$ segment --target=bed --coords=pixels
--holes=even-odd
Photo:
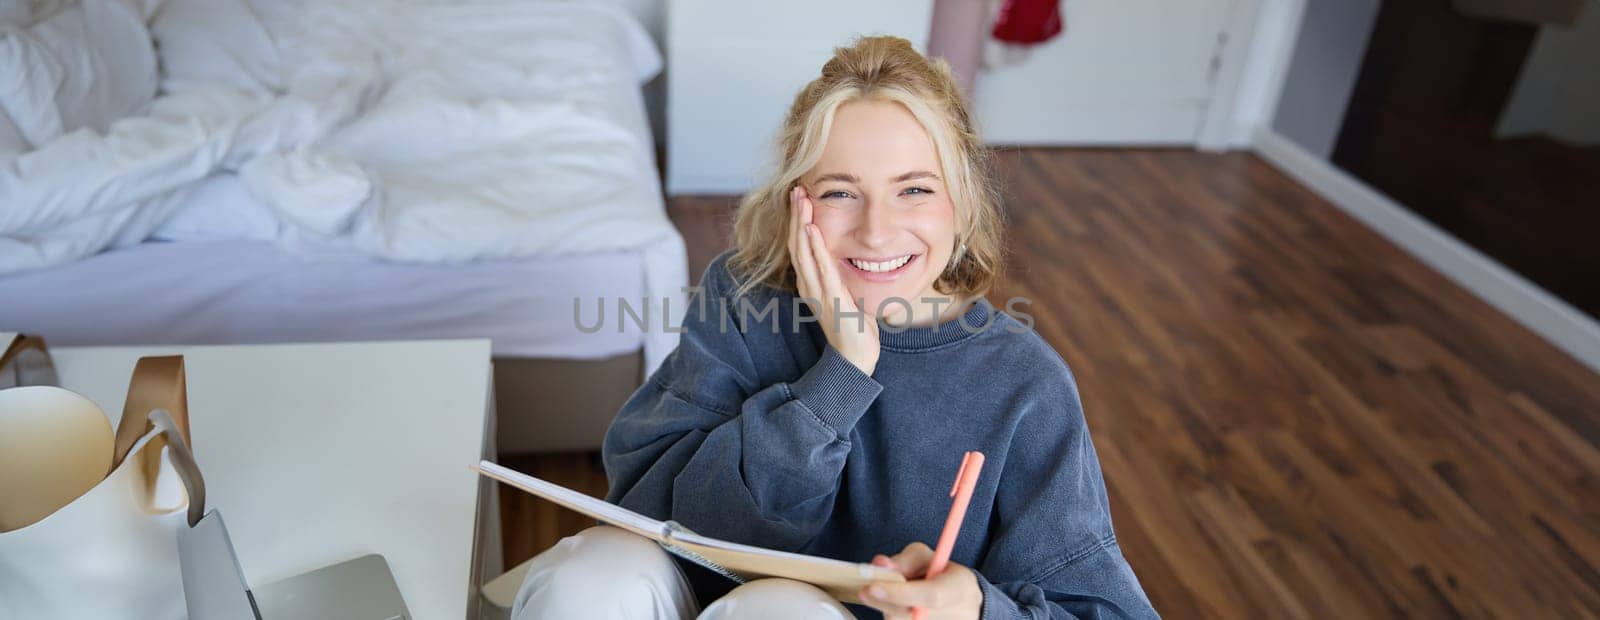
[[[372,69],[367,87],[339,92],[359,80],[316,83],[285,108],[286,77],[232,57],[236,67],[184,67],[207,49],[168,25],[175,42],[161,49],[161,93],[214,97],[192,78],[210,71],[267,83],[259,92],[233,98],[216,134],[199,134],[185,166],[163,168],[163,185],[108,183],[115,191],[84,192],[83,209],[58,193],[26,192],[41,176],[0,179],[0,202],[44,204],[32,220],[0,212],[0,329],[39,334],[55,345],[268,343],[488,337],[493,346],[501,453],[596,449],[616,409],[677,344],[669,325],[684,306],[687,264],[682,239],[667,220],[639,85],[660,70],[661,59],[636,21],[618,9],[505,0],[290,3],[163,0],[145,5],[143,19],[159,25],[163,11],[188,3],[214,21],[226,5],[255,11],[258,36],[312,20],[342,43],[338,51],[295,49],[265,37],[286,66],[295,54],[314,59],[323,75],[340,53]],[[282,122],[260,131],[261,117],[311,118],[322,133],[290,142]],[[90,138],[111,141],[137,135],[126,121],[101,122]],[[350,183],[352,169],[367,188],[347,209],[334,206]],[[58,146],[29,137],[11,168],[25,169],[28,155]],[[351,52],[349,29],[360,28],[368,46],[365,55]],[[644,327],[618,311],[622,303],[647,315]],[[495,49],[510,35],[520,42],[512,55]],[[222,33],[239,41],[250,37],[236,27]],[[127,153],[126,142],[105,147],[107,152]],[[347,108],[334,121],[323,108]],[[560,205],[534,204],[552,194]],[[81,0],[85,6],[126,0]],[[427,37],[406,31],[425,26]]]
[[[52,345],[234,344],[452,338],[490,338],[494,352],[500,447],[503,453],[579,450],[597,447],[611,416],[639,382],[646,368],[645,351],[657,352],[675,345],[653,314],[654,327],[642,331],[630,317],[618,322],[618,299],[642,310],[647,262],[681,260],[670,240],[658,248],[566,256],[537,260],[484,262],[461,265],[422,265],[377,261],[361,256],[300,257],[261,241],[215,241],[207,242],[148,242],[63,265],[0,278],[0,324],[11,330],[44,335]],[[581,303],[581,315],[574,316],[574,299]],[[608,316],[598,315],[602,302]]]

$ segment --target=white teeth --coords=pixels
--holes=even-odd
[[[888,261],[880,262],[870,262],[853,259],[849,259],[852,264],[858,268],[870,272],[886,272],[893,271],[899,268],[912,258],[912,255],[908,255]]]

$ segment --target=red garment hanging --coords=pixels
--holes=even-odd
[[[991,34],[998,40],[1016,44],[1037,44],[1048,40],[1058,34],[1062,29],[1062,21],[1060,11],[1061,0],[1004,0]]]

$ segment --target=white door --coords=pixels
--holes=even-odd
[[[1063,0],[1064,31],[1051,40],[1028,50],[1013,64],[997,59],[998,45],[990,45],[974,96],[985,138],[995,144],[1195,144],[1212,99],[1219,66],[1213,64],[1234,0]]]

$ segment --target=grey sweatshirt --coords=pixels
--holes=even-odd
[[[604,441],[603,458],[610,485],[609,501],[655,518],[671,519],[696,532],[726,540],[856,562],[869,562],[875,554],[893,555],[915,540],[934,546],[950,507],[949,491],[964,451],[980,450],[987,459],[950,559],[978,572],[983,618],[1156,617],[1155,612],[1116,543],[1100,467],[1087,429],[1073,377],[1061,357],[1030,328],[981,300],[955,321],[897,332],[880,325],[881,356],[872,375],[865,374],[835,350],[796,296],[761,285],[739,302],[725,252],[711,263],[691,300],[679,346],[622,408]],[[703,603],[720,591],[685,563]],[[863,607],[852,607],[861,616],[877,615]]]

